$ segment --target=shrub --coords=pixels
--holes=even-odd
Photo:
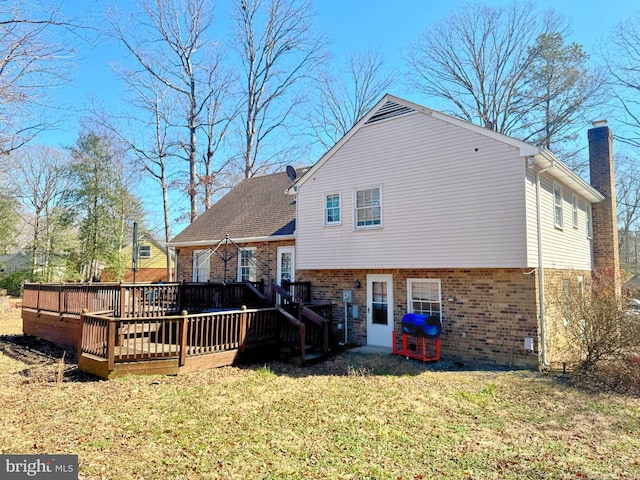
[[[619,280],[609,271],[593,272],[590,284],[582,285],[564,280],[561,286],[556,288],[551,300],[553,312],[561,317],[561,328],[566,341],[567,357],[577,359],[579,369],[583,371],[594,369],[606,361],[626,362],[629,357],[640,353],[640,314],[632,311],[627,307],[628,301],[620,292]]]
[[[24,282],[29,281],[39,281],[39,278],[33,278],[29,270],[17,270],[5,276],[0,280],[0,288],[4,288],[10,296],[14,296],[18,297],[22,295],[23,287]]]

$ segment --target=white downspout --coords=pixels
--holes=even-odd
[[[545,291],[545,283],[543,263],[543,250],[542,233],[541,210],[540,187],[540,180],[541,174],[551,169],[555,166],[555,161],[551,160],[550,164],[536,173],[536,198],[537,220],[537,236],[538,258],[538,270],[540,325],[540,341],[541,343],[540,350],[543,368],[548,366],[546,352],[546,330],[545,307],[544,297]],[[536,164],[529,164],[531,169]]]

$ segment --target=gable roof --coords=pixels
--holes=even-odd
[[[296,212],[295,197],[286,194],[286,190],[290,187],[291,181],[285,172],[268,175],[251,177],[242,181],[169,242],[170,246],[191,246],[216,244],[227,236],[236,242],[243,241],[276,240],[292,237],[295,231],[295,218]],[[303,174],[300,169],[297,174]]]
[[[559,160],[549,151],[532,145],[514,138],[422,106],[389,94],[387,94],[357,123],[326,153],[289,188],[288,193],[294,193],[325,163],[359,130],[367,125],[399,116],[414,114],[424,114],[448,123],[506,144],[518,149],[520,157],[531,159],[531,166],[538,165],[543,168],[552,165],[556,167],[548,171],[549,174],[582,195],[586,199],[592,202],[600,202],[605,198],[593,187],[583,180]]]

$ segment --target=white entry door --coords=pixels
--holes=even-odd
[[[293,282],[295,279],[295,264],[294,259],[295,251],[295,247],[291,246],[286,247],[277,247],[277,280],[280,285],[283,281],[288,282]]]
[[[392,275],[367,275],[367,344],[371,345],[388,347],[392,347],[393,317],[393,280]]]

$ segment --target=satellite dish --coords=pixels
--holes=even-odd
[[[297,176],[297,175],[296,171],[294,167],[290,165],[289,164],[286,168],[286,172],[291,182],[293,182],[296,180]]]

